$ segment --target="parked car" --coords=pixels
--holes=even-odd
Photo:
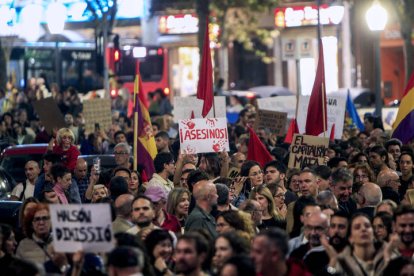
[[[25,178],[24,168],[26,163],[31,160],[39,162],[41,161],[42,157],[47,150],[48,144],[26,144],[24,145],[10,146],[3,150],[1,154],[1,159],[0,166],[9,174],[10,174],[17,183],[24,182]]]
[[[282,96],[294,96],[295,94],[287,88],[286,87],[272,86],[258,86],[250,88],[249,87],[249,91],[253,92],[256,96],[257,97],[265,98],[269,97]]]
[[[338,93],[347,95],[348,91],[349,90],[351,98],[356,108],[360,108],[371,107],[375,106],[375,93],[367,88],[357,87],[353,87],[355,88],[341,88],[337,91],[332,93]]]
[[[12,177],[16,183],[24,182],[25,178],[24,168],[26,163],[31,160],[39,162],[39,166],[42,167],[41,161],[43,156],[47,150],[47,144],[26,144],[24,145],[12,146],[5,148],[1,154],[0,167]],[[114,155],[80,155],[79,158],[84,158],[87,162],[89,169],[93,164],[93,160],[98,156],[101,160],[101,166],[102,170],[114,168],[116,165]],[[1,177],[1,170],[0,172],[0,179]],[[1,196],[1,190],[0,193]]]

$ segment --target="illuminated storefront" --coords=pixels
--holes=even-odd
[[[289,87],[293,91],[297,91],[303,95],[307,95],[311,93],[315,75],[318,52],[317,43],[317,33],[318,13],[317,6],[312,5],[302,6],[280,7],[275,9],[274,18],[275,26],[281,32],[275,43],[275,59],[276,85]],[[320,8],[320,21],[322,29],[321,35],[323,43],[324,50],[326,89],[327,92],[338,90],[339,84],[339,56],[338,47],[340,38],[339,33],[339,24],[341,23],[344,13],[343,8],[341,9],[335,6],[322,5]]]

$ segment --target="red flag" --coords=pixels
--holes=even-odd
[[[330,136],[330,140],[333,141],[334,141],[335,137],[334,139],[335,135],[335,122],[332,126]]]
[[[325,81],[324,60],[322,40],[319,40],[319,52],[318,65],[315,78],[314,84],[310,98],[306,122],[305,133],[308,135],[312,135],[317,136],[327,130],[327,113],[326,100]]]
[[[201,65],[199,72],[199,78],[197,90],[197,98],[203,100],[204,100],[202,112],[202,116],[206,117],[213,105],[213,76],[211,56],[209,35],[208,20],[207,20],[203,48],[203,52],[202,56]]]
[[[270,161],[274,160],[273,156],[270,154],[259,138],[253,130],[253,129],[249,127],[249,132],[250,136],[249,140],[247,158],[249,160],[253,160],[259,163],[262,167],[263,168],[266,163]]]
[[[191,113],[190,119],[194,119],[195,117],[193,109]]]
[[[293,135],[299,133],[298,127],[296,119],[292,119],[289,125],[289,126],[284,142],[290,144],[292,143]]]

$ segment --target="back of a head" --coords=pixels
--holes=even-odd
[[[205,237],[201,234],[195,231],[190,231],[178,237],[177,242],[177,244],[182,240],[189,242],[193,242],[195,245],[196,250],[198,255],[209,252],[209,244]]]
[[[109,253],[108,258],[108,265],[119,269],[136,268],[140,272],[144,266],[144,254],[139,248],[130,246],[118,246]]]
[[[285,231],[282,230],[277,228],[270,228],[260,232],[257,236],[263,236],[267,237],[269,244],[274,247],[279,251],[281,255],[281,259],[284,260],[288,253],[289,246],[288,245],[288,237]]]
[[[331,168],[325,165],[319,165],[314,168],[315,173],[321,178],[325,180],[328,180],[332,173]]]
[[[353,176],[348,169],[344,168],[339,168],[333,172],[331,176],[332,178],[332,185],[336,186],[335,185],[340,182],[345,182],[353,180]]]
[[[209,180],[209,176],[204,172],[198,169],[189,173],[187,180],[187,184],[189,188],[190,192],[192,192],[194,184],[202,180]]]
[[[109,189],[111,198],[115,201],[116,200],[118,196],[129,193],[128,186],[128,184],[124,177],[120,176],[115,176],[111,178],[109,185]]]
[[[375,206],[379,204],[382,200],[382,192],[380,188],[377,184],[369,182],[368,182],[364,184],[363,184],[360,190],[360,193],[364,196],[366,203],[367,206]]]
[[[169,140],[169,136],[167,132],[165,131],[159,131],[155,136],[155,138],[161,138],[167,140]]]
[[[217,202],[218,205],[226,205],[229,201],[229,188],[224,184],[220,183],[216,183],[215,185],[217,190],[218,197]]]

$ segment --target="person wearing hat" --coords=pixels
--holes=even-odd
[[[175,233],[181,233],[181,227],[179,222],[177,218],[173,215],[166,212],[166,204],[168,195],[162,187],[158,186],[151,186],[146,189],[144,195],[150,198],[154,206],[155,216],[154,221],[153,219],[154,224],[166,230],[171,231]]]
[[[108,275],[111,276],[134,275],[142,275],[142,270],[144,266],[144,256],[143,252],[139,249],[131,246],[119,246],[114,249],[109,253],[107,265],[108,267]]]

